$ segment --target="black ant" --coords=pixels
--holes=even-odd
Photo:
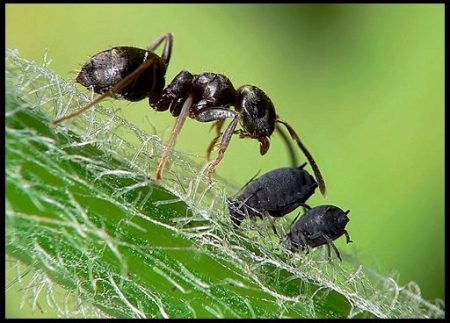
[[[150,106],[158,111],[169,110],[177,120],[156,171],[156,181],[160,180],[170,151],[187,117],[203,122],[213,122],[217,134],[207,149],[207,159],[220,137],[219,152],[215,160],[209,162],[207,173],[209,178],[222,159],[233,134],[239,134],[241,138],[247,137],[257,139],[260,143],[260,152],[263,156],[270,147],[269,139],[276,128],[279,132],[289,149],[293,163],[297,160],[290,142],[278,124],[282,124],[287,128],[290,135],[304,153],[313,170],[321,192],[325,196],[326,190],[321,173],[312,156],[300,140],[294,129],[285,121],[279,118],[269,97],[258,87],[251,85],[243,85],[236,90],[229,79],[222,74],[212,73],[192,74],[187,71],[181,71],[165,89],[165,75],[172,51],[173,37],[172,33],[164,33],[145,49],[130,47],[115,47],[95,54],[82,68],[76,79],[77,82],[101,95],[84,107],[73,113],[52,121],[54,125],[79,115],[107,97],[120,98],[130,101],[138,101],[148,97]],[[233,119],[223,133],[220,132],[226,118]],[[161,57],[153,52],[165,41]],[[235,130],[239,121],[242,130]],[[234,112],[230,107],[234,105]]]

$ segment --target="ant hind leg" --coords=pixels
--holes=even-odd
[[[213,149],[221,135],[221,130],[223,126],[225,120],[224,119],[220,119],[215,122],[214,123],[211,128],[211,129],[214,128],[216,129],[216,135],[213,139],[209,145],[207,149],[207,159],[209,162],[211,154],[211,153]]]
[[[169,32],[170,33],[165,33],[163,34],[152,42],[147,48],[147,50],[153,52],[160,46],[163,41],[165,41],[165,43],[161,57],[165,64],[167,66],[170,60],[173,43],[173,34]]]
[[[146,70],[151,67],[155,60],[156,59],[149,59],[143,63],[135,70],[119,82],[108,91],[104,93],[99,96],[89,104],[74,112],[68,115],[52,120],[50,125],[55,126],[64,121],[72,118],[81,114],[102,101],[106,98],[113,97],[127,86],[134,81]]]

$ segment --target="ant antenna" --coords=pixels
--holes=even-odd
[[[277,117],[276,122],[283,124],[288,130],[293,140],[295,140],[298,145],[305,155],[314,172],[319,188],[321,192],[324,197],[326,196],[326,189],[324,181],[320,171],[317,165],[309,151],[307,149],[302,142],[301,142],[299,137],[293,128],[285,121],[278,118]]]
[[[276,130],[278,131],[286,145],[290,156],[292,166],[295,167],[298,165],[298,159],[297,155],[294,150],[294,148],[291,141],[286,134],[278,124],[276,124]]]

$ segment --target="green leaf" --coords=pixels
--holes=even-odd
[[[24,277],[30,277],[26,288],[22,288],[24,298],[30,301],[32,309],[43,308],[42,301],[60,317],[198,317],[265,317],[335,318],[340,317],[444,317],[443,304],[431,304],[420,297],[420,291],[414,283],[400,287],[392,278],[385,278],[364,267],[349,255],[344,255],[344,263],[328,259],[321,248],[309,254],[293,254],[286,250],[265,222],[244,222],[241,230],[232,230],[226,203],[227,196],[237,191],[237,186],[220,179],[209,182],[200,163],[183,153],[174,151],[170,155],[170,163],[161,186],[154,185],[153,174],[164,146],[157,134],[148,134],[117,116],[111,108],[99,107],[56,128],[49,127],[49,121],[80,107],[90,100],[72,85],[49,70],[46,61],[41,65],[20,58],[14,50],[6,53],[7,100],[5,129],[6,141],[6,250],[8,258],[18,270],[9,287],[24,283]],[[288,227],[287,221],[282,222],[280,226]]]

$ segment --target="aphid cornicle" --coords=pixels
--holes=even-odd
[[[170,151],[187,117],[203,122],[213,122],[216,129],[216,135],[207,148],[207,159],[218,141],[219,150],[216,159],[209,162],[207,173],[209,177],[223,158],[233,134],[258,140],[260,144],[260,154],[264,155],[270,147],[270,137],[275,130],[280,133],[289,150],[292,162],[296,166],[296,156],[287,135],[281,130],[281,124],[286,127],[291,137],[303,152],[312,168],[322,195],[326,194],[325,184],[319,169],[312,156],[303,144],[294,129],[277,115],[272,100],[259,88],[252,85],[244,85],[236,89],[225,75],[214,73],[191,74],[188,70],[180,72],[166,88],[165,86],[165,75],[172,51],[173,37],[169,32],[159,37],[145,49],[124,46],[116,47],[95,54],[82,68],[76,79],[82,85],[101,95],[84,107],[69,115],[61,117],[53,121],[53,125],[76,116],[87,110],[107,97],[120,98],[131,101],[138,101],[148,97],[150,106],[158,111],[168,110],[177,119],[166,147],[160,159],[156,174],[156,181],[160,180]],[[164,42],[164,46],[161,57],[153,52]],[[225,119],[232,119],[223,133],[222,129]],[[235,130],[239,122],[242,129]]]
[[[344,211],[338,207],[331,205],[321,205],[307,210],[294,225],[286,237],[285,242],[288,248],[293,252],[307,250],[318,246],[327,244],[332,247],[340,261],[342,261],[340,254],[333,242],[335,240],[343,235],[346,235],[346,242],[348,243],[352,242],[348,233],[345,228],[350,219],[347,216],[350,211]]]
[[[235,226],[239,226],[245,218],[253,218],[257,217],[262,218],[268,215],[275,217],[281,217],[291,212],[300,206],[305,206],[305,203],[314,192],[318,185],[312,176],[304,169],[306,163],[298,167],[289,167],[276,169],[271,171],[248,183],[237,198],[228,201],[228,205],[232,222]]]

